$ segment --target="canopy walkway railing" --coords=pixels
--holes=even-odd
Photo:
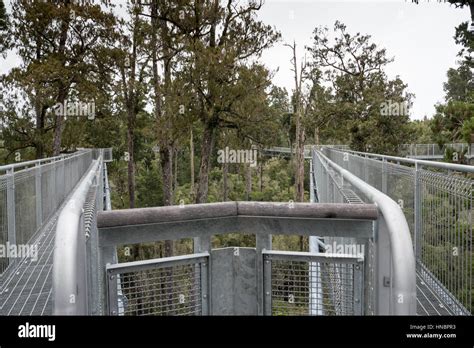
[[[5,245],[7,249],[11,247],[26,246],[40,228],[55,212],[85,173],[89,166],[94,155],[94,150],[89,149],[66,155],[8,165],[0,167],[0,245]],[[5,276],[20,259],[16,256],[8,258],[0,258],[0,275]]]
[[[105,151],[101,149],[98,153],[98,158],[92,162],[87,172],[79,183],[70,199],[60,212],[56,228],[52,284],[53,290],[53,314],[69,315],[78,314],[98,315],[101,311],[103,300],[100,296],[101,291],[100,284],[101,273],[98,267],[99,259],[97,219],[98,212],[102,210],[111,209],[110,196],[110,191],[107,174],[107,168],[104,157],[111,161],[111,151]]]
[[[365,182],[389,196],[399,205],[407,219],[414,248],[418,274],[422,281],[430,286],[447,307],[450,313],[458,315],[470,315],[473,310],[473,294],[474,290],[472,233],[473,229],[474,195],[474,166],[470,166],[420,160],[351,151],[326,148],[324,152],[330,160],[352,173]]]
[[[370,290],[365,287],[373,273],[368,270],[372,267],[367,261],[370,243],[374,243],[374,230],[378,216],[376,207],[372,205],[246,202],[218,203],[122,210],[98,213],[100,265],[106,272],[103,278],[107,301],[105,315],[221,315],[225,314],[266,315],[308,315],[317,312],[326,315],[366,315],[372,307]],[[309,236],[316,233],[327,238],[354,238],[363,247],[361,252],[351,254],[335,252],[314,253],[272,250],[272,235],[298,235]],[[183,240],[194,238],[194,253],[171,257],[119,263],[112,257],[117,247],[167,240]],[[256,236],[256,248],[234,248],[212,249],[212,236],[229,233],[242,233]],[[397,314],[411,314],[406,306],[402,308]],[[319,291],[320,297],[312,296]]]
[[[379,210],[379,215],[373,244],[369,244],[369,259],[368,263],[373,265],[370,271],[374,273],[370,278],[372,282],[367,284],[367,288],[372,290],[371,294],[375,299],[373,314],[416,314],[416,285],[415,262],[411,237],[407,221],[399,205],[389,197],[349,171],[332,161],[321,152],[314,148],[312,163],[313,171],[311,179],[314,183],[316,196],[315,201],[321,203],[344,203],[356,206],[365,202],[375,204]],[[349,237],[338,243],[351,246],[357,242]],[[322,239],[325,244],[333,244],[334,240]]]
[[[460,159],[461,155],[469,159],[474,157],[474,144],[460,143],[452,143],[448,144],[444,144],[442,147],[437,144],[404,144],[400,145],[399,150],[399,154],[406,157],[420,159],[442,159],[446,156],[448,151],[456,152],[459,159]]]
[[[7,167],[4,177],[4,215],[9,217],[14,206],[13,219],[1,220],[6,227],[3,241],[31,241],[39,227],[37,216],[44,222],[52,215],[47,242],[54,247],[54,256],[47,254],[39,264],[47,280],[34,292],[36,281],[28,275],[38,268],[24,268],[17,280],[13,271],[8,276],[8,287],[2,287],[0,293],[4,313],[36,313],[36,303],[41,307],[40,313],[86,315],[369,315],[416,315],[420,286],[427,287],[446,309],[441,313],[467,315],[472,312],[472,255],[473,167],[356,152],[336,147],[305,148],[311,156],[311,203],[231,202],[110,211],[111,207],[106,161],[111,159],[111,153],[102,149],[81,151],[72,155]],[[187,247],[175,256],[123,262],[116,252],[137,247],[142,244],[169,240],[182,241]],[[255,235],[255,247],[212,248],[213,236],[230,233]],[[273,235],[310,237],[310,251],[272,250]],[[26,218],[15,219],[17,212],[27,212]],[[14,270],[16,260],[12,259],[7,270]],[[29,227],[20,235],[22,222]],[[59,196],[58,184],[66,191]],[[28,190],[23,199],[22,190]]]

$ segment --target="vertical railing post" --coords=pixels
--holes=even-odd
[[[200,269],[196,270],[200,272],[201,296],[201,305],[202,315],[209,315],[211,306],[211,295],[210,291],[211,287],[211,279],[212,275],[210,271],[211,259],[211,251],[212,247],[211,242],[211,235],[204,235],[199,237],[194,238],[194,253],[202,253],[206,252],[210,254],[209,255],[207,262],[200,265]]]
[[[417,270],[420,267],[421,259],[422,228],[422,196],[421,192],[422,188],[420,177],[420,174],[422,167],[419,163],[415,163],[414,184],[414,236],[415,258]]]
[[[393,314],[392,283],[392,255],[388,228],[385,222],[385,218],[382,214],[374,224],[376,249],[375,258],[376,259],[375,268],[376,285],[375,290],[376,294],[375,299],[375,306],[376,308],[375,313],[378,315],[388,315]]]
[[[13,166],[7,170],[7,215],[8,223],[7,227],[8,237],[8,241],[10,245],[16,245],[16,218],[15,213],[16,215],[15,206],[15,180],[14,175],[15,175]],[[9,258],[9,266],[16,264],[16,259]]]
[[[387,161],[385,157],[382,160],[382,192],[385,194],[387,194],[388,190],[387,185],[387,178],[388,174],[387,169]]]
[[[201,306],[202,304],[201,313],[203,315],[209,315],[210,309],[210,279],[209,275],[210,263],[210,255],[207,259],[207,261],[201,264]]]
[[[334,203],[334,183],[329,177],[328,179],[328,203]],[[327,175],[329,176],[329,174]]]
[[[42,194],[41,181],[42,183],[41,174],[41,167],[40,163],[36,163],[35,168],[35,185],[36,207],[36,226],[38,230],[41,227],[42,223]]]
[[[107,301],[107,314],[111,316],[115,316],[119,315],[119,309],[118,286],[118,274],[113,274],[112,272],[106,271],[106,275],[107,293],[108,296]]]
[[[57,180],[57,159],[54,159],[51,163],[53,167],[52,170],[52,177],[51,194],[53,198],[53,206],[50,212],[56,210],[58,206],[58,201],[56,192],[57,192],[56,184]]]
[[[265,288],[264,283],[265,279],[264,274],[264,263],[268,260],[264,260],[263,253],[264,250],[272,250],[272,236],[268,234],[267,235],[257,234],[256,237],[256,243],[257,265],[257,305],[258,309],[257,314],[261,316],[271,314],[271,304],[269,309],[268,307],[268,303],[272,304],[271,303],[271,290]]]
[[[271,287],[272,271],[272,262],[266,254],[263,260],[263,284],[264,300],[263,298],[264,303],[263,308],[264,312],[263,315],[270,316],[272,315],[272,291]]]
[[[314,181],[313,170],[313,161],[314,160],[310,159],[310,202],[313,203],[314,203],[315,200],[314,195],[314,184],[313,179]]]
[[[117,255],[115,246],[109,246],[105,247],[99,247],[99,275],[101,293],[99,294],[100,298],[100,301],[103,305],[101,309],[101,315],[119,315],[118,294],[118,281],[112,282],[110,276],[107,271],[107,265],[109,265],[117,263]]]
[[[365,292],[364,285],[364,261],[358,261],[354,266],[354,302],[353,306],[354,310],[353,314],[358,316],[364,315],[364,290]]]
[[[364,181],[367,183],[369,183],[369,179],[368,164],[368,157],[366,154],[364,157]]]

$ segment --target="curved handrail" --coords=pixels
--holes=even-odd
[[[350,172],[335,163],[319,151],[314,150],[318,156],[322,159],[332,168],[336,171],[346,180],[366,196],[368,200],[377,205],[386,225],[389,235],[390,244],[392,253],[392,267],[393,271],[392,280],[392,302],[393,314],[400,315],[411,315],[416,313],[416,278],[415,259],[409,227],[402,210],[398,204],[389,197],[368,184]]]
[[[49,157],[41,159],[21,162],[10,164],[0,166],[0,172],[5,172],[14,169],[28,167],[38,165],[42,165],[48,162],[54,162],[75,157],[80,155],[88,151],[93,151],[90,149],[83,149],[76,152],[69,154],[63,154],[53,157]]]
[[[78,289],[83,287],[86,282],[85,264],[81,264],[80,259],[84,256],[85,263],[85,255],[81,255],[81,242],[84,238],[84,250],[85,248],[85,235],[81,235],[81,223],[83,215],[83,207],[85,202],[90,188],[96,179],[97,170],[100,168],[101,158],[93,161],[87,173],[76,188],[72,196],[61,211],[57,223],[54,251],[53,272],[53,282],[52,286],[53,294],[53,315],[70,315],[87,314],[87,297],[83,294],[79,293]]]

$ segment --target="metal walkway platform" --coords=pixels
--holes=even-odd
[[[105,271],[111,272],[128,265],[118,264],[111,268],[107,265],[118,262],[113,258],[117,245],[136,244],[142,241],[135,233],[127,232],[127,226],[111,225],[104,225],[105,218],[102,218],[102,227],[96,220],[97,216],[102,217],[124,214],[119,212],[115,213],[110,212],[97,215],[99,211],[110,210],[110,198],[106,166],[100,167],[100,161],[88,167],[92,157],[86,152],[69,158],[59,158],[52,162],[38,162],[34,168],[23,169],[24,172],[9,170],[2,180],[6,183],[2,187],[6,202],[5,207],[13,206],[24,215],[17,215],[17,236],[21,242],[37,246],[38,255],[35,261],[30,258],[18,259],[9,262],[18,262],[6,269],[2,268],[3,274],[0,278],[0,315],[13,315],[26,316],[37,315],[41,316],[54,314],[58,307],[57,294],[64,290],[65,294],[70,294],[76,291],[84,297],[84,303],[93,304],[92,308],[97,308],[97,303],[103,303],[104,298],[98,297],[106,285],[111,289],[109,284],[100,284],[100,274]],[[472,279],[472,272],[465,272],[469,265],[467,257],[472,255],[472,248],[470,243],[461,241],[459,246],[467,259],[450,264],[455,271],[441,273],[436,267],[441,262],[446,262],[450,260],[438,257],[435,262],[433,257],[421,258],[428,251],[434,252],[438,249],[429,249],[441,241],[440,236],[453,230],[457,225],[446,225],[443,230],[438,230],[439,226],[431,223],[430,214],[420,214],[416,220],[413,213],[423,212],[423,207],[431,207],[431,212],[441,211],[446,217],[445,197],[450,197],[449,203],[458,210],[458,216],[467,223],[461,226],[467,240],[472,241],[472,216],[466,213],[472,208],[472,204],[467,208],[460,209],[468,202],[472,202],[472,190],[473,184],[467,176],[452,176],[444,174],[441,170],[454,168],[468,172],[473,172],[471,167],[439,163],[428,163],[424,162],[422,170],[408,166],[404,167],[398,162],[414,164],[405,159],[386,156],[381,160],[374,155],[357,153],[349,150],[340,151],[331,148],[325,150],[329,157],[324,156],[322,152],[313,152],[311,174],[318,173],[318,175],[312,175],[312,179],[318,179],[311,183],[312,203],[317,193],[319,203],[336,203],[350,206],[354,205],[374,204],[364,196],[362,185],[368,185],[372,191],[377,189],[395,198],[402,198],[405,203],[403,210],[407,220],[407,235],[411,230],[411,240],[419,242],[415,245],[414,254],[418,260],[425,260],[422,264],[425,274],[421,271],[416,273],[416,300],[413,294],[415,290],[414,277],[414,268],[411,268],[411,292],[405,292],[411,294],[410,315],[415,314],[421,316],[432,316],[469,315],[472,311],[471,301],[473,292],[460,290],[469,289]],[[264,230],[269,234],[273,234],[284,219],[291,219],[292,223],[308,214],[315,214],[321,207],[301,205],[299,209],[289,208],[284,203],[259,203],[260,210],[264,208],[263,213],[256,214],[256,207],[247,206],[251,202],[242,202],[235,214],[244,216],[235,218],[247,232],[255,230],[256,235]],[[59,242],[63,236],[78,235],[86,236],[87,259],[84,265],[90,266],[102,261],[103,255],[110,261],[98,268],[88,268],[87,281],[83,279],[72,279],[73,286],[68,286],[61,277],[53,281],[53,267],[75,253],[69,249],[59,248],[63,254],[55,259],[55,243]],[[288,262],[287,258],[292,257],[291,262],[298,261],[298,270],[307,266],[300,266],[303,261],[312,265],[321,261],[318,252],[308,253],[291,253],[271,252],[271,237],[259,235],[257,239],[260,246],[255,250],[256,255],[273,258],[279,262],[281,257],[286,257],[283,261]],[[143,224],[146,230],[151,218],[159,219],[153,223],[159,224],[166,222],[166,230],[160,232],[170,233],[170,223],[180,223],[175,216],[173,221],[169,222],[164,221],[173,207],[159,207],[142,210],[138,209],[128,212],[130,217],[119,219],[122,223],[126,221],[137,229],[137,225]],[[206,232],[213,226],[210,221],[216,218],[214,208],[206,205],[202,206],[187,205],[184,209],[180,207],[179,214],[190,224],[189,231],[199,229],[198,224],[204,224]],[[80,229],[85,234],[56,234],[57,229],[62,230],[79,224],[72,222],[64,225],[60,215],[64,208],[70,201],[79,202],[73,208],[82,209],[87,218]],[[373,251],[376,246],[371,239],[373,236],[372,223],[368,223],[366,230],[371,232],[366,235],[362,233],[359,238],[368,238],[370,242],[363,242],[369,249],[363,260],[368,269],[367,276],[367,284],[362,283],[370,288],[370,280],[373,276],[371,269],[376,261]],[[301,284],[295,285],[300,280],[296,279],[293,285],[285,277],[282,287],[288,293],[291,286],[296,286],[291,296],[283,292],[282,298],[275,300],[277,304],[283,303],[287,305],[286,301],[294,307],[296,296],[301,290]],[[373,301],[372,296],[375,292],[366,299],[378,304],[366,309],[359,308],[357,299],[349,305],[367,315],[375,314],[389,304],[383,299],[377,302]],[[114,244],[118,240],[112,239],[98,239],[99,232],[107,234],[107,230],[123,228],[128,236],[123,242]],[[56,189],[50,189],[62,176],[67,177],[64,172],[76,173],[78,175],[65,186],[68,190]],[[196,246],[202,255],[214,252],[210,245],[210,240],[198,238]],[[270,215],[264,220],[279,218],[279,224],[266,229],[256,225],[259,219],[266,214]],[[345,235],[347,227],[340,225],[340,235],[335,234],[330,238],[341,238],[337,243],[352,243],[350,237]],[[168,267],[168,263],[174,267],[175,260],[152,260],[144,261],[148,268],[152,264],[158,268],[162,264]],[[40,223],[28,225],[29,229],[25,230],[25,219],[29,219],[36,210],[36,216],[46,216]],[[317,288],[312,277],[304,273],[303,277],[308,277],[307,291],[302,291],[307,295],[312,291]],[[396,300],[385,285],[380,285],[379,292],[387,291],[391,297],[392,305],[391,312],[397,305]],[[309,236],[313,235],[315,229],[308,229],[302,225],[293,228]],[[278,153],[285,155],[290,154],[290,150],[284,151],[280,148],[273,148],[266,152],[271,155]],[[341,223],[335,220],[327,220],[325,225],[332,231]],[[444,186],[439,183],[446,183],[456,188],[457,192],[445,191]],[[306,315],[311,313],[307,310],[298,309],[294,315]],[[76,199],[77,191],[84,191],[83,202]],[[3,220],[3,225],[9,228],[4,233],[9,231],[16,226]],[[190,255],[190,261],[194,266],[190,268],[195,272],[197,261]],[[202,285],[201,291],[204,295],[212,284]],[[110,314],[117,315],[120,310],[114,312],[110,310],[94,314]],[[50,203],[48,199],[50,192],[59,197]],[[322,215],[317,219],[325,219],[334,218],[333,213],[326,215]],[[214,226],[220,234],[227,224]],[[43,194],[43,199],[29,199],[36,196],[32,192]],[[31,203],[43,203],[43,207],[30,208]],[[330,294],[326,285],[320,289],[322,294]],[[202,213],[202,209],[210,209],[213,214],[207,215]],[[258,268],[259,279],[264,276],[264,269]],[[91,314],[91,312],[68,312],[65,314]],[[256,283],[271,289],[272,283]],[[34,180],[26,181],[23,177],[34,178],[33,174],[39,176]],[[387,272],[392,276],[390,284],[397,281],[393,273]],[[74,169],[72,162],[80,165],[80,170]],[[16,191],[18,200],[10,203]],[[340,259],[330,261],[338,267]],[[123,283],[117,291],[117,297],[121,294]],[[359,221],[355,220],[350,224],[352,229]],[[225,210],[224,218],[229,218],[229,211]],[[262,289],[255,289],[255,293],[263,294]],[[178,298],[179,302],[186,297],[184,293]],[[438,169],[435,171],[429,171],[430,165]],[[348,267],[339,269],[348,274]],[[99,240],[108,241],[105,245],[101,245]],[[194,215],[199,222],[191,222]],[[151,214],[151,209],[157,209],[156,214]],[[52,183],[45,188],[43,182]],[[207,270],[201,275],[205,280]],[[10,240],[3,237],[1,243]],[[74,290],[81,286],[87,289]],[[199,267],[206,267],[206,261]],[[62,274],[69,274],[67,268]],[[358,284],[354,291],[360,291]],[[201,314],[212,313],[203,310]],[[433,282],[430,277],[434,277],[437,283]],[[357,208],[352,207],[353,212],[363,206]],[[100,258],[97,252],[104,253]],[[416,187],[412,187],[414,182],[418,183]],[[136,266],[133,261],[129,267]],[[64,300],[69,303],[68,295]],[[63,243],[69,247],[72,243]],[[9,214],[9,219],[16,214]],[[230,209],[227,205],[223,203],[226,209]],[[116,303],[121,306],[119,298]],[[92,306],[85,305],[86,310]],[[317,311],[311,314],[320,315]],[[149,233],[157,233],[157,229]],[[30,189],[36,185],[36,190]],[[232,231],[234,231],[235,225],[232,225]],[[148,283],[154,279],[147,279]],[[74,216],[83,216],[81,213]],[[345,160],[344,155],[350,159]],[[456,239],[449,240],[454,243]],[[348,314],[343,311],[341,315]],[[51,174],[46,171],[51,169]],[[340,213],[345,213],[343,208]],[[11,237],[11,233],[5,236]],[[50,181],[45,180],[50,177]],[[416,245],[420,246],[417,250]]]
[[[443,302],[439,296],[424,282],[421,276],[417,272],[417,315],[426,316],[455,315],[449,309]]]
[[[52,315],[52,276],[53,256],[56,224],[59,213],[59,210],[44,226],[32,243],[38,245],[38,258],[36,262],[28,259],[21,261],[6,279],[0,290],[0,315]]]

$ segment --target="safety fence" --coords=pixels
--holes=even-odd
[[[418,274],[437,294],[452,314],[461,315],[471,314],[474,308],[473,299],[474,294],[472,233],[473,229],[474,193],[473,166],[419,160],[327,148],[323,151],[330,159],[372,186],[385,193],[398,203],[408,221],[416,259]]]
[[[28,243],[57,210],[82,177],[89,167],[94,155],[94,150],[83,150],[76,153],[34,161],[24,162],[0,167],[0,243],[5,249],[18,251],[22,248],[27,248]],[[13,268],[21,256],[10,252],[7,257],[0,258],[0,275]]]

